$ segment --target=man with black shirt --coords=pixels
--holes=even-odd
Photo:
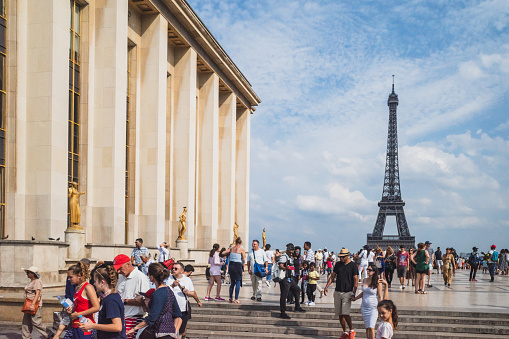
[[[305,310],[300,307],[299,299],[300,293],[300,289],[294,279],[295,275],[295,265],[299,265],[294,260],[294,245],[290,243],[286,245],[287,249],[280,257],[278,261],[279,269],[286,272],[285,278],[284,278],[279,282],[280,286],[281,295],[280,296],[280,317],[284,319],[291,319],[286,313],[286,303],[287,297],[290,291],[292,293],[295,301],[295,311],[300,312],[305,312]]]
[[[356,264],[350,260],[350,254],[347,248],[342,248],[338,256],[341,260],[336,263],[324,290],[326,296],[328,292],[328,288],[336,277],[336,288],[334,294],[334,299],[335,315],[339,317],[340,322],[344,332],[340,339],[355,339],[355,333],[350,315],[351,303],[354,300],[358,284],[358,269]],[[346,327],[347,323],[350,330],[348,333]]]
[[[440,274],[440,270],[443,265],[442,257],[442,253],[440,247],[437,247],[437,251],[435,253],[435,261],[437,272],[437,274]]]

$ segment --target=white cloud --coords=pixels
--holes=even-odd
[[[399,95],[398,122],[400,149],[400,177],[410,231],[419,238],[432,236],[455,247],[488,244],[494,237],[508,242],[507,233],[489,234],[482,230],[487,224],[496,229],[508,226],[509,176],[509,148],[507,108],[499,109],[509,95],[507,76],[509,72],[509,1],[503,0],[434,1],[413,0],[394,4],[379,2],[365,2],[361,6],[347,2],[332,1],[312,2],[302,0],[292,2],[262,1],[248,2],[209,0],[189,0],[194,9],[250,81],[263,102],[252,117],[251,164],[251,230],[257,233],[263,225],[271,225],[272,236],[282,243],[305,240],[299,235],[288,236],[297,229],[313,242],[323,241],[323,232],[342,241],[347,247],[360,247],[365,241],[364,234],[372,231],[382,190],[388,116],[386,101],[390,90],[392,73],[396,75],[396,91]]]

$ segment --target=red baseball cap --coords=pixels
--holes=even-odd
[[[130,262],[130,258],[127,255],[123,254],[119,254],[114,258],[113,265],[115,270],[119,270],[121,266],[125,263]]]

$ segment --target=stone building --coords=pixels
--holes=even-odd
[[[141,237],[149,248],[167,240],[175,248],[180,214],[187,206],[187,242],[172,251],[172,256],[202,262],[214,241],[226,246],[232,242],[234,221],[239,224],[239,236],[247,239],[249,231],[249,210],[250,116],[260,101],[247,80],[185,0],[0,0],[0,180],[0,233],[4,239],[0,241],[0,287],[5,289],[24,286],[26,280],[20,267],[39,266],[45,286],[60,285],[66,264],[84,256],[110,261],[117,253],[130,253],[135,239]],[[81,230],[69,230],[68,186],[75,181],[80,192]]]

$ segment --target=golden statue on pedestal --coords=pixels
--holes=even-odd
[[[187,229],[186,226],[186,216],[187,210],[185,206],[184,209],[180,216],[179,217],[179,235],[177,239],[178,240],[187,240],[185,237],[185,233]]]
[[[79,199],[80,195],[84,195],[86,192],[78,192],[78,184],[75,182],[73,182],[68,189],[69,206],[70,218],[70,228],[83,229],[79,225],[80,223],[81,215],[79,203]]]
[[[238,237],[238,230],[239,226],[235,221],[233,228],[234,233],[232,245],[231,243],[230,247],[235,245],[236,241]]]
[[[266,243],[266,236],[265,229],[264,227],[262,234],[263,245],[263,249],[265,249]]]

